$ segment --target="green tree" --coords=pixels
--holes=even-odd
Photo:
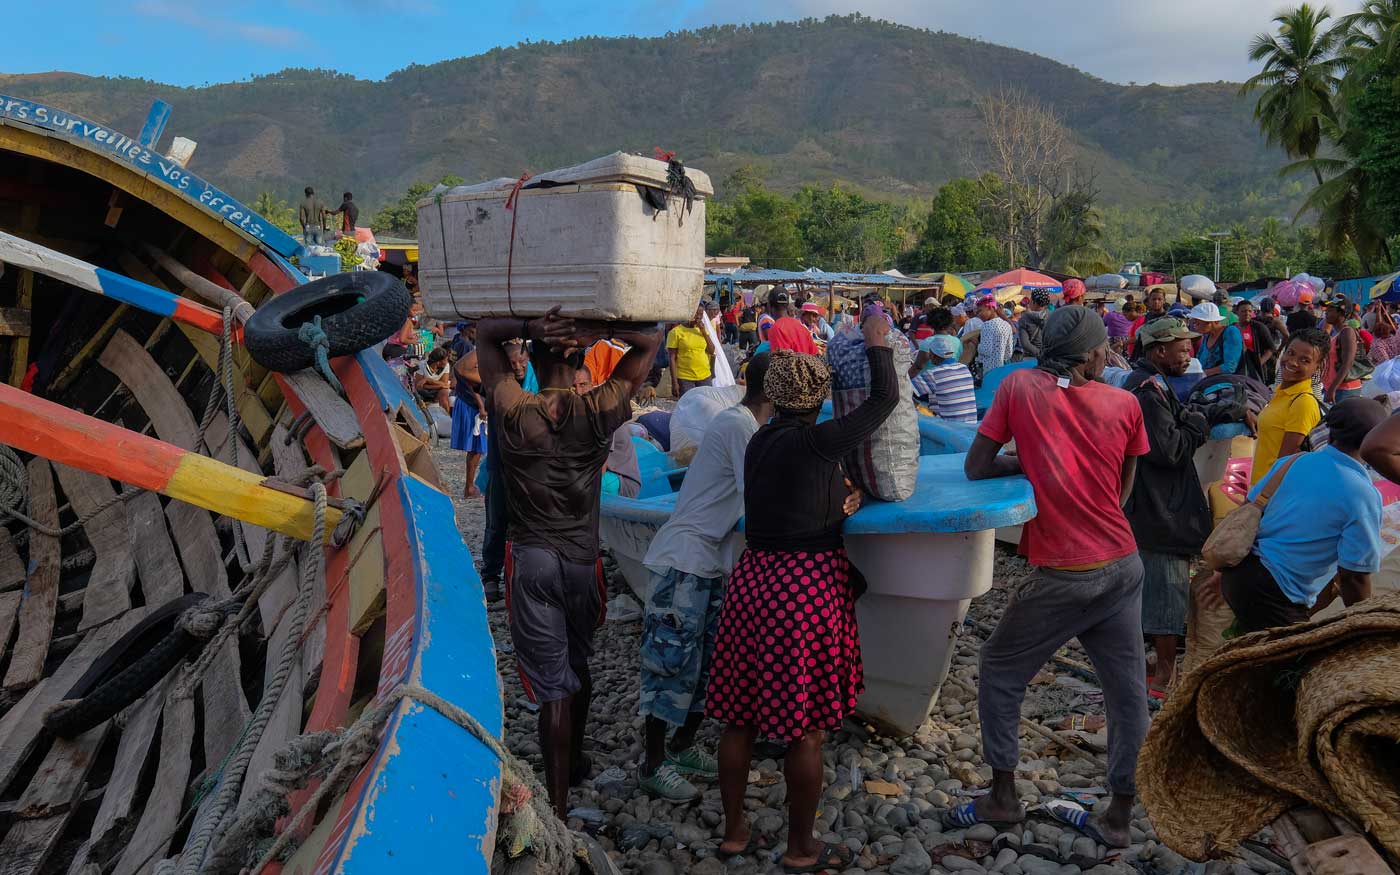
[[[749,170],[741,178],[737,172],[722,189],[731,193],[724,199],[707,204],[706,228],[707,250],[712,255],[748,256],[755,265],[781,269],[799,269],[804,266],[802,242],[797,226],[797,209],[791,200],[764,188],[761,177]]]
[[[259,193],[252,205],[253,211],[267,220],[280,229],[290,234],[299,235],[303,230],[297,225],[297,213],[285,200],[278,198],[271,192],[264,191]]]
[[[416,239],[418,218],[416,204],[432,190],[433,184],[421,181],[411,184],[405,193],[397,200],[380,209],[373,219],[372,229],[382,234]],[[464,180],[460,177],[453,175],[446,175],[440,180],[440,184],[450,187],[463,184]]]
[[[1349,244],[1355,251],[1362,269],[1367,273],[1392,264],[1386,237],[1376,209],[1371,176],[1359,157],[1366,149],[1367,133],[1358,128],[1343,129],[1330,122],[1326,127],[1327,134],[1334,144],[1334,156],[1305,159],[1286,166],[1283,173],[1310,171],[1323,181],[1306,197],[1294,220],[1308,213],[1317,215],[1318,241],[1333,257],[1338,257]]]
[[[895,264],[905,246],[909,221],[908,211],[893,204],[872,200],[834,184],[829,188],[804,187],[795,198],[799,213],[797,224],[809,261],[814,265],[829,271],[877,272]]]
[[[986,226],[982,206],[982,188],[976,179],[957,178],[943,185],[936,194],[916,244],[906,261],[906,269],[919,272],[942,271],[958,272],[991,268],[1002,263],[1002,249],[996,237]]]
[[[1364,206],[1383,234],[1392,235],[1400,231],[1400,89],[1397,78],[1400,74],[1400,56],[1389,59],[1377,52],[1361,63],[1356,70],[1355,88],[1349,90],[1346,115],[1348,127],[1355,140],[1356,169],[1368,179],[1368,201]]]
[[[1091,184],[1086,183],[1078,185],[1063,195],[1056,198],[1049,212],[1043,232],[1043,242],[1040,248],[1044,255],[1043,266],[1055,271],[1081,276],[1107,272],[1115,268],[1113,260],[1103,247],[1104,229],[1103,220],[1096,207],[1097,194]]]
[[[1241,93],[1259,92],[1254,115],[1267,140],[1282,147],[1288,156],[1296,159],[1316,157],[1323,140],[1323,124],[1337,119],[1332,97],[1347,63],[1335,53],[1342,40],[1341,32],[1325,24],[1332,14],[1327,7],[1317,8],[1305,3],[1294,9],[1283,12],[1272,20],[1278,25],[1277,33],[1260,33],[1252,39],[1249,49],[1250,60],[1263,62],[1262,70],[1243,84]],[[1319,186],[1324,181],[1319,169],[1314,168]]]

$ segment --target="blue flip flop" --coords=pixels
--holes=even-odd
[[[1067,800],[1053,800],[1044,804],[1044,809],[1056,820],[1074,829],[1099,844],[1109,848],[1114,848],[1115,844],[1107,840],[1089,819],[1091,813],[1078,804]]]
[[[1016,826],[1023,822],[1024,818],[1020,821],[986,820],[979,818],[975,809],[975,801],[968,801],[943,812],[940,818],[942,825],[954,829],[965,829],[981,823],[985,823],[997,827],[1007,827]]]

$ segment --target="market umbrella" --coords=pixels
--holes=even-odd
[[[1053,278],[1024,268],[1019,268],[996,276],[980,284],[977,291],[991,291],[1004,287],[1015,285],[1027,290],[1042,289],[1053,293],[1062,291],[1062,284]]]
[[[956,274],[944,272],[922,275],[918,278],[932,280],[942,284],[942,295],[951,295],[958,298],[964,298],[967,293],[973,290],[973,285],[966,279]]]
[[[1395,272],[1382,277],[1370,288],[1370,300],[1382,300],[1388,302],[1393,302],[1400,299],[1400,272]]]

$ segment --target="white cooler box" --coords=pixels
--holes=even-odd
[[[714,193],[707,174],[688,168],[686,173],[697,194],[688,213],[683,197],[669,192],[666,162],[618,152],[582,165],[532,176],[517,194],[513,214],[505,205],[517,180],[505,178],[475,185],[436,190],[418,203],[419,281],[427,314],[440,319],[492,316],[539,316],[558,303],[564,315],[582,318],[633,321],[678,321],[692,316],[703,292],[705,200]],[[665,197],[667,209],[657,211],[643,197],[639,185]]]

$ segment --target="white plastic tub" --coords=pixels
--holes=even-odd
[[[504,179],[434,192],[418,203],[419,277],[426,312],[438,319],[508,315],[537,316],[559,303],[565,315],[603,320],[678,321],[691,317],[703,291],[705,200],[714,194],[708,175],[690,168],[685,172],[697,192],[688,210],[684,197],[668,192],[667,163],[650,158],[616,153],[585,164],[533,176],[519,189],[511,211],[505,208],[518,180]],[[657,211],[642,197],[641,186],[663,195],[667,209]]]

